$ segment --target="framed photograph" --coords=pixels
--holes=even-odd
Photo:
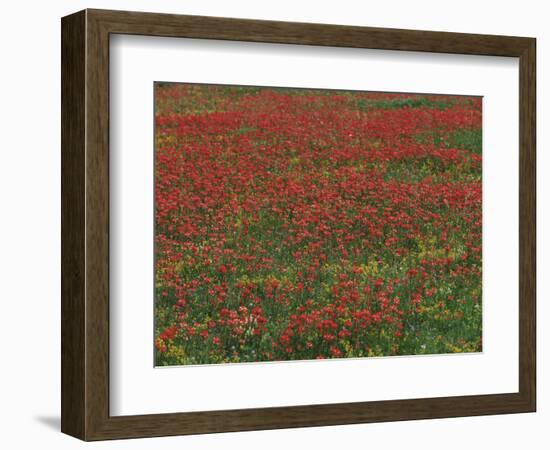
[[[535,118],[536,40],[531,38],[98,10],[87,10],[62,18],[62,431],[84,441],[527,412],[536,411]]]

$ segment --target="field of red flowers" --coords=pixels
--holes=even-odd
[[[341,91],[155,83],[155,365],[175,365],[449,353],[482,351],[481,273],[482,261],[481,98]]]

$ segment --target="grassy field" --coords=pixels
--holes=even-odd
[[[481,98],[467,97],[156,83],[155,88],[155,287],[155,364],[172,365],[473,352],[482,351],[481,270],[482,265]]]

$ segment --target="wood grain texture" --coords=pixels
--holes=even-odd
[[[349,26],[240,19],[133,12],[94,10],[88,10],[89,17],[99,20],[113,33],[244,41],[270,43],[296,44],[359,48],[469,54],[474,55],[512,56],[520,57],[530,38],[472,34]]]
[[[519,375],[520,391],[534,411],[536,407],[536,42],[533,38],[526,47],[520,58],[520,111],[519,178],[520,182],[519,191],[519,297],[520,304],[519,313],[519,344],[520,350],[519,359],[520,377]]]
[[[85,141],[85,12],[80,12],[62,19],[62,46],[61,50],[62,66],[62,118],[61,141],[62,145],[61,180],[62,203],[61,208],[62,250],[62,276],[61,280],[62,300],[61,309],[62,317],[61,342],[62,364],[61,370],[62,402],[61,428],[63,432],[80,437],[84,436],[85,424],[82,412],[86,409],[85,396],[85,309],[85,247],[84,243],[85,225],[84,193]]]
[[[88,13],[87,18],[86,67],[87,78],[86,85],[86,193],[85,197],[86,219],[86,308],[86,367],[87,371],[86,388],[86,439],[93,435],[108,418],[109,360],[109,177],[109,33],[101,29],[101,22]]]
[[[536,243],[535,224],[535,39],[527,38],[264,21],[98,10],[88,10],[63,18],[62,23],[62,366],[62,431],[85,440],[110,439],[329,425],[523,412],[534,411],[536,403],[535,260]],[[520,196],[519,327],[520,331],[519,392],[503,394],[236,410],[113,417],[109,415],[109,36],[113,33],[327,46],[520,57]]]

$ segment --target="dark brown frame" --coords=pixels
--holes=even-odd
[[[98,10],[85,10],[62,18],[62,408],[61,427],[63,432],[85,440],[128,438],[343,424],[526,412],[536,410],[536,204],[535,200],[536,138],[535,112],[536,40],[532,38],[297,23]],[[276,43],[496,56],[519,57],[520,100],[518,107],[520,123],[519,157],[520,161],[519,224],[519,392],[501,394],[266,408],[131,416],[109,416],[109,35],[113,33]]]

